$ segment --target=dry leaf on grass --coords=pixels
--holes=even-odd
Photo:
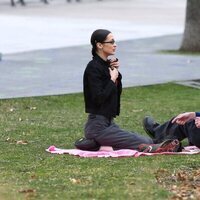
[[[10,112],[14,112],[15,110],[15,108],[10,108],[9,110]]]
[[[77,184],[81,183],[81,180],[80,179],[70,178],[69,179],[73,184]]]
[[[18,191],[20,193],[33,193],[37,191],[34,189],[23,189]]]
[[[170,200],[195,200],[200,199],[200,169],[190,169],[186,170],[180,170],[170,175],[168,171],[166,170],[158,170],[155,175],[156,177],[157,182],[160,183],[166,188],[173,193],[172,198],[171,196]]]
[[[20,144],[24,145],[28,144],[28,141],[24,140],[20,140],[16,142],[16,144]]]
[[[27,106],[26,109],[32,110],[36,110],[38,108],[34,106]]]
[[[134,109],[136,110],[132,110],[132,112],[142,112],[144,110],[142,109]]]

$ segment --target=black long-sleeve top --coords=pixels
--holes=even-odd
[[[111,77],[109,71],[109,66],[110,68],[109,62],[107,62],[102,59],[97,55],[93,57],[93,58],[88,64],[85,70],[83,80],[84,99],[85,101],[85,109],[86,113],[88,113],[102,115],[109,118],[116,117],[120,112],[120,97],[122,90],[122,85],[121,81],[122,77],[120,73],[116,82],[115,84],[111,79]]]

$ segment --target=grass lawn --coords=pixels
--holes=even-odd
[[[0,100],[0,178],[0,199],[4,200],[27,199],[61,200],[72,199],[111,199],[115,200],[126,199],[146,200],[147,199],[170,199],[173,195],[171,191],[176,188],[181,184],[176,176],[178,175],[189,173],[190,178],[197,175],[191,174],[200,167],[200,155],[186,156],[162,156],[131,158],[83,158],[67,155],[54,155],[44,152],[51,144],[61,148],[74,148],[73,142],[83,135],[83,127],[87,117],[84,111],[83,93],[66,95],[41,97]],[[141,121],[145,115],[151,115],[160,122],[162,122],[183,111],[199,111],[200,90],[170,83],[159,85],[129,88],[123,90],[122,99],[121,115],[115,120],[122,128],[144,134]]]

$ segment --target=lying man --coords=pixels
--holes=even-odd
[[[199,147],[200,149],[200,112],[185,112],[187,113],[182,113],[178,115],[170,120],[162,124],[160,124],[154,121],[154,119],[148,116],[145,117],[143,121],[143,125],[144,129],[149,136],[154,139],[154,143],[159,143],[167,139],[177,139],[181,141],[186,138],[188,139],[189,143],[189,145],[193,145]]]

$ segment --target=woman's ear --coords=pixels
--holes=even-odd
[[[102,49],[103,47],[102,43],[98,42],[96,45],[98,49]]]

